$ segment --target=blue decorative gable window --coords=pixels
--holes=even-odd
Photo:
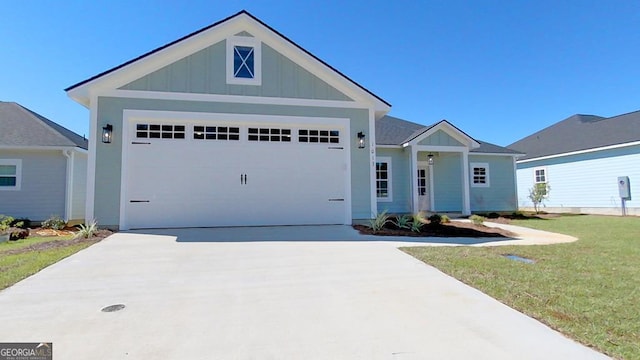
[[[253,37],[247,36],[234,36],[227,39],[227,84],[250,85],[261,85],[261,45],[260,41]]]
[[[252,79],[255,77],[254,58],[254,50],[252,47],[242,46],[234,46],[234,77],[239,78],[247,78]]]

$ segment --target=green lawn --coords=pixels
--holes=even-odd
[[[32,237],[22,240],[7,242],[0,244],[0,290],[4,289],[56,262],[77,252],[95,243],[95,241],[73,241],[70,235],[65,237]]]
[[[565,216],[546,220],[538,219],[513,221],[511,224],[577,236],[580,240],[574,243],[539,246],[459,247],[421,247],[403,248],[404,251],[514,308],[545,323],[564,334],[613,357],[629,359],[640,359],[640,217],[626,217],[586,216]],[[513,254],[536,260],[536,264],[527,264],[503,258],[503,254]]]

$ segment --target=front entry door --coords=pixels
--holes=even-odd
[[[429,166],[419,166],[417,172],[417,176],[418,184],[417,188],[418,192],[418,211],[430,211],[430,202],[429,175]]]

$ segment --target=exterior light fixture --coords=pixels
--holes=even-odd
[[[433,154],[428,154],[428,165],[431,166],[434,164]]]
[[[106,124],[102,129],[102,142],[105,143],[110,143],[112,142],[112,138],[113,126],[110,124]]]
[[[365,134],[362,132],[358,132],[357,136],[358,140],[358,148],[362,149],[365,148]]]

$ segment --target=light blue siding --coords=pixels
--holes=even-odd
[[[344,94],[265,44],[262,44],[262,85],[230,85],[226,83],[226,42],[222,41],[215,44],[121,87],[121,89],[128,90],[234,95],[309,99],[351,101],[351,99]]]
[[[351,133],[347,137],[351,142],[351,176],[352,214],[353,220],[371,218],[371,191],[369,183],[371,167],[368,152],[358,148],[356,133],[369,128],[369,114],[367,109],[348,109],[235,103],[223,103],[209,102],[99,97],[97,109],[98,115],[97,138],[100,138],[101,128],[108,123],[115,123],[112,144],[104,144],[99,141],[96,145],[96,160],[99,165],[96,169],[95,200],[95,217],[101,225],[114,227],[119,225],[121,164],[122,148],[122,122],[124,109],[220,113],[254,114],[294,116],[345,118],[350,119]]]
[[[420,145],[443,146],[465,146],[456,140],[451,136],[442,130],[438,130],[438,131],[417,143]]]
[[[513,211],[517,210],[517,198],[514,169],[514,159],[510,156],[473,155],[469,154],[469,163],[484,163],[488,164],[489,170],[489,187],[474,187],[472,183],[472,174],[470,168],[470,185],[470,206],[472,212],[487,212],[494,211],[498,212]]]
[[[462,192],[463,186],[461,154],[451,153],[440,153],[439,156],[434,157],[434,164],[432,168],[434,181],[433,185],[434,197],[434,212],[462,212]]]
[[[377,157],[390,157],[392,160],[392,183],[392,202],[377,202],[378,213],[386,210],[390,213],[412,213],[411,182],[411,170],[409,153],[403,149],[394,149],[382,148],[377,150]]]
[[[533,186],[534,181],[533,172],[536,167],[546,167],[548,182],[550,186],[550,192],[548,197],[545,201],[543,210],[552,211],[564,211],[604,213],[615,213],[620,214],[621,203],[618,191],[617,182],[617,176],[629,176],[631,186],[632,200],[627,202],[627,207],[634,209],[640,215],[640,146],[635,146],[562,157],[539,161],[535,161],[518,164],[517,176],[518,180],[518,206],[527,208],[533,206],[528,197],[528,192]]]
[[[22,159],[22,168],[21,191],[0,191],[0,213],[17,218],[24,217],[34,221],[42,221],[54,214],[64,218],[65,212],[66,170],[66,159],[60,150],[0,150],[0,159]]]

